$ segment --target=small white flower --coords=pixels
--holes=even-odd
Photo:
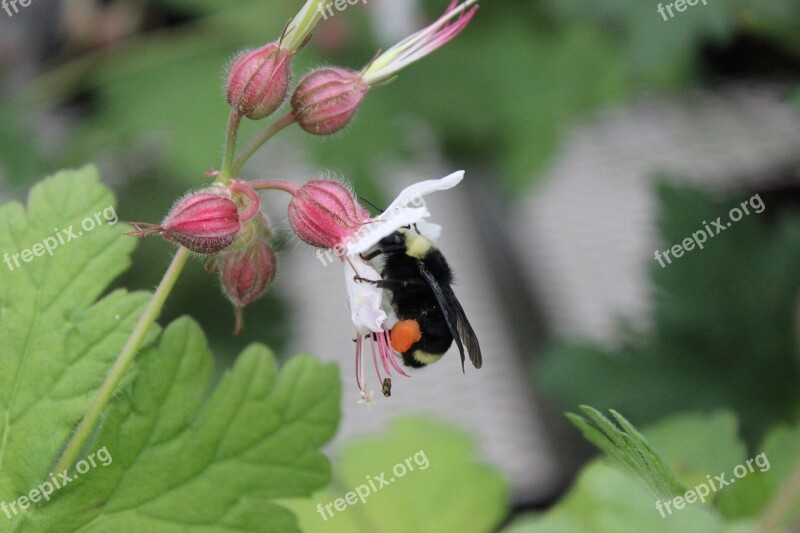
[[[359,404],[366,404],[369,409],[374,404],[374,399],[373,401],[374,391],[372,390],[367,391],[362,389],[360,392],[361,399],[357,400]]]

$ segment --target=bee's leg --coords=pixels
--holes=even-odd
[[[405,251],[405,245],[397,245],[395,246],[388,246],[383,248],[379,248],[367,254],[361,254],[361,258],[368,261],[382,254],[396,252]]]
[[[423,280],[416,279],[410,280],[373,280],[354,275],[354,281],[361,282],[371,283],[382,289],[386,289],[394,291],[399,290],[406,289],[410,287],[427,287],[427,283]]]
[[[377,249],[372,252],[367,254],[360,254],[362,259],[366,261],[373,259],[379,255],[383,254],[385,252],[381,249]]]

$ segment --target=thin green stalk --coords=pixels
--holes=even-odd
[[[236,159],[232,169],[232,175],[236,176],[248,159],[265,143],[275,135],[282,130],[295,122],[296,120],[292,112],[290,111],[274,123],[252,140],[250,144],[242,151]]]
[[[218,177],[218,181],[222,181],[234,177],[235,173],[232,168],[239,128],[242,116],[238,112],[234,105],[229,118],[225,145],[223,159],[220,172]]]
[[[797,509],[800,502],[800,459],[798,459],[791,471],[770,504],[761,516],[759,523],[758,531],[762,533],[769,533],[777,531],[783,522],[788,519],[796,518]],[[800,522],[790,531],[798,531],[800,526]]]
[[[158,317],[168,296],[173,288],[190,254],[188,249],[180,247],[174,257],[170,265],[128,340],[71,438],[58,461],[54,471],[61,472],[72,467],[89,439],[102,413],[113,396],[127,369],[137,353],[147,332]]]

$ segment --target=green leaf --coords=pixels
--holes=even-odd
[[[570,413],[566,415],[582,432],[586,438],[616,460],[628,467],[642,479],[655,496],[662,500],[667,500],[683,492],[683,487],[678,483],[661,458],[653,449],[641,433],[621,415],[612,409],[610,412],[615,421],[608,420],[603,414],[589,406],[581,406],[581,410],[588,416],[588,420],[582,416]]]
[[[644,432],[653,447],[661,452],[661,456],[683,486],[690,487],[706,482],[708,475],[714,476],[724,472],[728,478],[732,478],[732,470],[746,459],[746,448],[739,436],[736,416],[729,412],[720,412],[711,415],[701,414],[677,415],[647,428]]]
[[[778,493],[789,483],[798,483],[797,478],[800,467],[800,424],[793,427],[781,426],[772,431],[756,451],[749,466],[754,469],[745,476],[736,480],[736,484],[721,492],[717,504],[725,516],[734,518],[743,517],[754,517],[764,512],[765,508],[776,498]],[[794,499],[787,502],[794,510],[793,517],[796,522],[800,503],[800,499],[795,491]],[[793,482],[789,480],[792,475],[796,476]]]
[[[682,533],[744,533],[754,531],[747,522],[726,523],[714,508],[698,504],[688,505],[670,514],[665,510],[662,517],[656,506],[656,501],[646,491],[642,491],[640,484],[632,474],[600,461],[594,461],[583,469],[575,485],[567,496],[548,512],[520,517],[504,530],[505,533]]]
[[[322,365],[309,356],[294,357],[278,373],[273,355],[265,347],[255,345],[245,351],[207,399],[206,395],[212,374],[212,358],[199,327],[189,319],[179,319],[166,330],[158,348],[152,348],[140,357],[139,375],[131,390],[115,400],[93,449],[105,448],[114,460],[96,467],[57,493],[55,500],[29,513],[19,530],[146,531],[298,531],[293,513],[270,501],[278,497],[303,497],[329,483],[330,465],[318,448],[331,438],[338,425],[340,385],[338,370],[332,365]]]
[[[284,503],[297,512],[304,530],[319,532],[390,531],[397,533],[427,531],[492,531],[506,515],[508,487],[501,475],[493,469],[476,461],[474,444],[469,436],[460,431],[430,420],[407,418],[395,420],[384,436],[349,443],[341,453],[333,483],[328,490],[314,494],[310,500],[292,500]],[[362,502],[355,491],[365,494]],[[349,498],[355,504],[346,505],[349,492]],[[378,479],[382,479],[389,484],[383,485]]]
[[[95,302],[111,281],[127,268],[135,240],[121,237],[126,227],[115,223],[115,200],[109,190],[100,184],[97,172],[92,166],[79,170],[62,172],[36,185],[30,192],[27,209],[17,202],[0,206],[0,251],[9,262],[0,263],[0,452],[0,501],[11,501],[28,492],[46,478],[61,447],[84,412],[143,309],[147,295],[116,291]],[[42,251],[45,239],[53,253]],[[42,253],[20,255],[25,250]]]

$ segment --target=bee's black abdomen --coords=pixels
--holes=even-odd
[[[404,248],[384,254],[384,266],[381,277],[386,280],[395,280],[407,282],[402,290],[391,290],[391,301],[399,320],[415,320],[420,324],[421,339],[412,345],[410,349],[402,354],[405,366],[418,368],[431,363],[422,362],[414,357],[415,352],[421,352],[431,356],[431,360],[446,353],[454,341],[444,314],[432,290],[420,272],[419,262],[422,261],[440,285],[450,285],[452,281],[452,272],[444,256],[438,249],[431,247],[423,257],[419,259],[408,255]],[[406,242],[405,235],[397,232],[381,240],[380,246],[397,248]]]
[[[405,365],[417,368],[425,366],[430,362],[422,362],[415,358],[415,353],[420,351],[431,356],[443,356],[450,348],[454,340],[450,332],[443,314],[437,309],[430,314],[421,317],[417,319],[420,325],[421,339],[412,345],[407,351],[402,353],[403,359]]]

